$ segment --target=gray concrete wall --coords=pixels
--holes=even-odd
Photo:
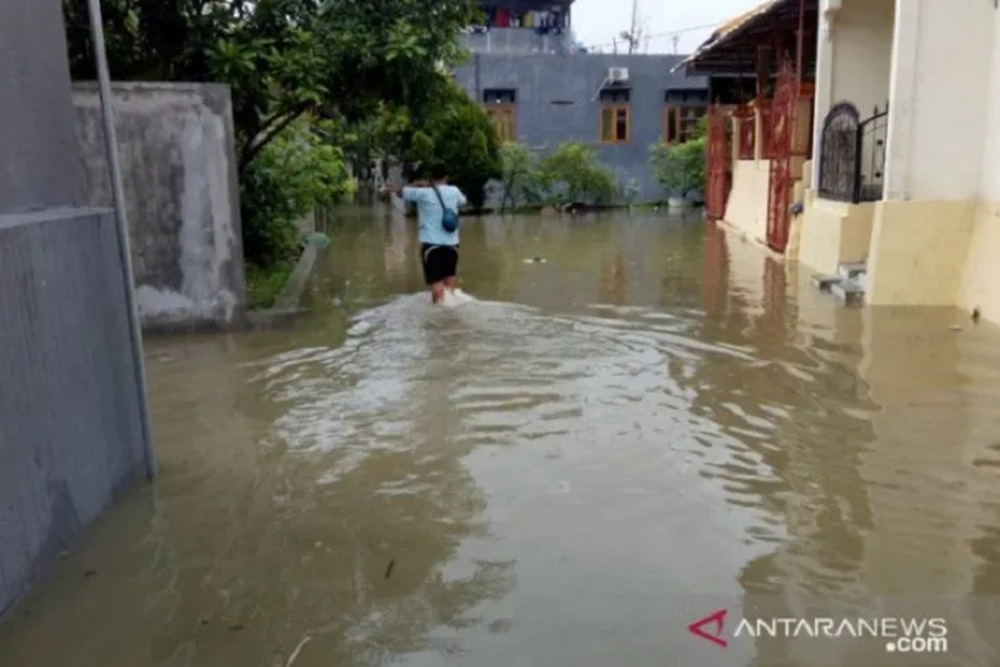
[[[522,55],[552,53],[567,53],[573,49],[572,34],[568,31],[558,34],[538,34],[534,28],[495,28],[484,32],[466,32],[461,35],[461,44],[473,53],[504,55]]]
[[[144,476],[144,452],[138,394],[130,350],[128,312],[118,254],[113,213],[107,210],[51,209],[38,213],[0,216],[0,494],[0,616],[70,547],[75,537],[109,504],[115,495]]]
[[[684,56],[664,55],[556,54],[520,55],[477,54],[456,71],[457,82],[481,104],[483,90],[493,88],[517,89],[516,130],[520,141],[546,151],[563,142],[576,141],[593,145],[603,163],[613,169],[622,183],[632,176],[640,182],[639,201],[657,201],[664,198],[662,189],[654,180],[648,166],[648,149],[651,144],[661,141],[664,129],[665,94],[667,89],[707,89],[707,80],[700,77],[685,77],[683,71],[671,74],[671,70]],[[598,94],[610,67],[627,67],[630,71],[631,138],[628,143],[611,145],[599,143],[600,102]]]
[[[228,86],[208,84],[116,83],[113,88],[116,124],[132,248],[138,307],[144,328],[231,323],[241,315],[245,302],[239,201],[230,92]],[[77,83],[72,90],[86,205],[112,206],[112,198],[97,85]]]
[[[1,0],[0,5],[0,80],[2,87],[0,112],[0,214],[40,209],[49,206],[64,206],[77,204],[80,198],[78,166],[75,161],[64,159],[75,152],[70,95],[70,78],[60,1],[56,0]]]

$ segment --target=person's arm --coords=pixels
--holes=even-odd
[[[423,191],[422,186],[417,185],[414,183],[401,189],[401,196],[403,200],[408,203],[415,203],[419,201],[423,198]]]
[[[422,198],[422,194],[420,188],[425,187],[422,181],[413,181],[409,186],[389,185],[385,185],[383,191],[400,197],[405,201],[411,203],[417,202]]]
[[[457,197],[458,197],[457,202],[458,207],[460,208],[467,205],[468,201],[466,197],[462,191],[456,187]]]

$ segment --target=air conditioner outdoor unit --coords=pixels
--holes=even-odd
[[[628,68],[618,67],[609,68],[608,76],[608,80],[615,83],[622,82],[627,82],[629,79],[629,72]]]

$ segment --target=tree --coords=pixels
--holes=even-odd
[[[706,139],[702,137],[675,145],[652,144],[649,149],[650,155],[649,159],[650,167],[657,181],[663,188],[667,197],[684,197],[692,191],[703,192],[706,151]]]
[[[443,77],[436,85],[438,102],[419,109],[401,142],[404,147],[403,155],[408,163],[425,165],[434,161],[440,161],[448,167],[451,181],[465,193],[472,209],[481,210],[485,202],[485,191],[487,183],[501,174],[499,145],[494,126],[484,111],[452,80]]]
[[[545,179],[538,154],[530,148],[522,144],[510,142],[503,145],[500,149],[501,171],[500,185],[502,189],[501,214],[505,211],[508,204],[514,209],[523,204],[535,204],[545,200]]]
[[[247,213],[242,219],[244,252],[254,263],[264,266],[287,259],[300,240],[296,222],[319,207],[335,205],[351,192],[353,183],[349,178],[341,149],[324,140],[320,133],[330,125],[304,116],[291,124],[263,149],[247,170],[241,189],[241,200]]]
[[[311,113],[352,123],[378,116],[384,108],[420,108],[433,104],[439,63],[456,64],[463,55],[457,37],[460,29],[474,22],[480,10],[474,0],[113,0],[103,0],[108,56],[113,77],[120,80],[211,81],[231,84],[241,175],[264,147],[299,117]],[[86,0],[64,0],[71,68],[75,78],[95,78]]]
[[[410,114],[424,115],[440,106],[449,82],[438,66],[458,63],[463,53],[457,40],[460,29],[474,22],[480,10],[475,0],[102,0],[109,67],[117,80],[219,82],[231,85],[236,146],[247,259],[261,263],[289,248],[287,234],[290,216],[303,200],[295,193],[306,167],[267,156],[272,144],[292,135],[302,138],[301,118],[316,129],[305,144],[312,170],[340,174],[322,143],[345,151],[336,158],[342,168],[344,155],[364,172],[379,151],[401,147],[411,131]],[[86,0],[63,0],[71,71],[75,79],[93,79],[95,74]],[[478,151],[469,167],[483,171],[490,159],[490,134],[483,140],[466,133],[465,140]],[[333,190],[348,187],[346,179]],[[331,123],[315,128],[322,118]]]
[[[703,194],[705,182],[705,167],[707,159],[707,136],[708,132],[707,119],[702,117],[693,136],[683,143],[671,145],[654,144],[649,147],[649,164],[654,176],[663,188],[668,197],[685,196],[694,190]]]
[[[605,204],[612,203],[616,197],[617,187],[613,173],[599,162],[593,148],[577,142],[561,143],[543,162],[543,172],[547,183],[557,198],[567,203],[583,202],[597,204]]]

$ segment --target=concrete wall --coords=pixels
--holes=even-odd
[[[114,86],[116,122],[132,246],[138,306],[144,327],[232,322],[241,312],[245,297],[238,190],[229,88],[221,85],[199,84],[119,83]],[[112,202],[98,92],[93,84],[77,84],[73,92],[86,205],[110,206]]]
[[[648,167],[648,147],[662,140],[664,129],[665,93],[667,89],[708,89],[705,78],[685,78],[683,73],[671,74],[670,70],[684,57],[667,55],[644,55],[622,56],[595,54],[553,55],[495,55],[477,54],[470,63],[456,70],[456,79],[468,93],[481,103],[483,90],[493,88],[517,89],[516,129],[519,141],[538,148],[551,149],[565,141],[587,142],[595,147],[602,162],[613,169],[622,183],[630,176],[640,181],[640,200],[652,201],[665,198],[662,189],[655,181]],[[600,103],[599,92],[610,67],[626,67],[630,70],[631,140],[622,144],[603,144],[599,142]],[[553,104],[564,101],[572,104]]]
[[[886,199],[944,201],[977,199],[982,183],[981,174],[990,86],[985,85],[991,73],[996,9],[994,3],[969,0],[942,3],[935,0],[897,0],[891,83],[891,95],[885,176],[886,182]]]
[[[814,197],[807,203],[802,219],[803,232],[797,259],[814,272],[829,274],[835,273],[840,264],[863,261],[868,257],[875,207],[874,203],[851,204]]]
[[[82,191],[61,7],[58,0],[6,0],[0,4],[0,81],[4,82],[4,99],[0,107],[0,616],[42,576],[82,530],[123,490],[144,474],[148,463],[142,427],[142,406],[130,335],[131,315],[127,303],[114,216],[110,211],[77,208]]]
[[[996,12],[994,4],[964,0],[943,4],[930,0],[897,0],[895,25],[885,181],[886,197],[876,208],[869,264],[868,301],[874,305],[957,305],[966,276],[977,215],[977,203],[984,189],[983,170],[989,111],[996,103],[989,83],[994,59]],[[948,96],[962,90],[960,105]]]
[[[65,209],[32,214],[0,216],[0,398],[0,614],[28,590],[80,533],[111,501],[115,495],[143,476],[145,463],[135,371],[131,356],[123,278],[118,259],[113,213],[106,210]]]
[[[831,79],[831,99],[833,105],[842,101],[852,102],[858,109],[862,119],[869,118],[875,105],[884,110],[889,98],[895,0],[845,0],[840,11],[833,15],[831,23],[832,58]],[[817,118],[821,124],[829,110],[829,106]]]
[[[733,163],[732,188],[728,199],[724,221],[747,239],[753,242],[766,245],[770,172],[770,160],[738,160]]]
[[[71,108],[66,104],[70,81],[60,3],[56,0],[5,0],[0,5],[0,67],[4,101],[0,105],[0,205],[0,214],[75,204],[80,200],[79,175],[76,163],[63,158],[75,152]]]
[[[533,28],[496,28],[485,32],[475,33],[466,33],[461,36],[461,44],[474,53],[505,55],[523,55],[549,53],[566,53],[572,49],[572,35],[567,31],[560,35],[552,34],[539,35]]]
[[[992,53],[989,61],[991,70],[985,86],[989,102],[986,107],[986,127],[981,139],[984,147],[981,175],[981,196],[971,237],[967,266],[959,296],[959,305],[967,309],[979,308],[984,317],[1000,323],[1000,263],[996,259],[1000,250],[1000,11],[993,13],[993,32]]]

